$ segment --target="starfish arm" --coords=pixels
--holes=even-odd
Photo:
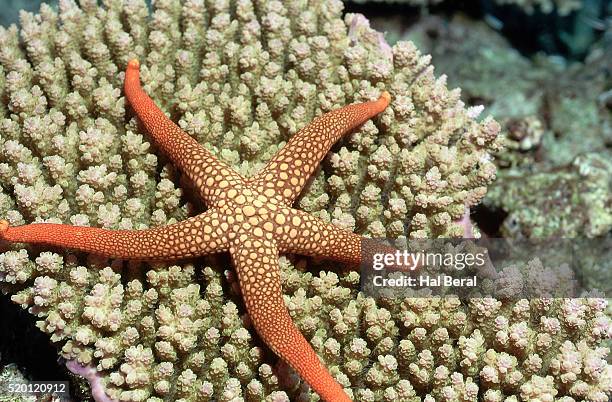
[[[271,195],[273,194],[291,204],[298,196],[311,175],[332,146],[336,142],[344,135],[383,111],[388,105],[390,101],[390,94],[384,90],[378,100],[369,102],[349,105],[320,116],[296,133],[287,143],[250,182]]]
[[[4,220],[0,221],[0,239],[11,242],[42,244],[69,248],[115,258],[142,260],[164,260],[179,259],[220,252],[227,251],[227,241],[221,227],[221,219],[216,211],[210,210],[202,214],[175,224],[143,230],[111,230],[99,228],[75,226],[62,224],[41,223],[12,227]]]
[[[340,228],[300,210],[288,209],[285,228],[283,232],[277,239],[281,253],[294,253],[314,257],[320,257],[349,264],[356,268],[362,267],[372,267],[373,259],[375,254],[396,254],[399,250],[378,240],[364,237],[349,231]],[[421,265],[409,255],[404,266],[392,265],[385,266],[389,270],[400,270],[404,271],[409,267],[416,268]]]
[[[128,64],[125,77],[124,89],[126,97],[136,114],[161,150],[171,159],[175,166],[181,169],[192,181],[199,190],[202,198],[209,206],[215,205],[215,201],[226,187],[244,182],[243,178],[226,164],[219,160],[190,136],[182,130],[163,113],[141,87],[139,70],[140,66],[138,60],[131,60]]]
[[[277,239],[281,253],[293,253],[315,257],[321,257],[350,264],[359,264],[361,260],[361,245],[364,237],[340,228],[302,211],[288,208],[285,212],[285,224],[283,232]]]
[[[308,342],[300,332],[293,322],[283,300],[278,263],[278,251],[274,243],[261,239],[247,239],[235,248],[230,250],[238,275],[244,301],[251,320],[255,328],[262,339],[276,354],[290,365],[319,395],[325,401],[332,402],[347,402],[351,401],[339,383],[334,379],[318,357]]]

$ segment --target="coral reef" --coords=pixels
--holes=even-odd
[[[462,96],[469,104],[486,106],[488,112],[500,119],[500,124],[508,129],[507,120],[512,119],[516,120],[537,115],[542,106],[544,91],[538,84],[548,77],[548,71],[540,68],[513,48],[503,36],[483,22],[472,20],[460,14],[447,21],[439,16],[430,16],[421,19],[407,30],[403,37],[414,42],[422,51],[431,55],[437,69],[448,73],[451,86],[461,83]]]
[[[608,90],[609,82],[606,62],[610,57],[610,50],[605,48],[591,56],[587,62],[568,64],[557,57],[536,56],[533,60],[526,58],[510,45],[500,34],[483,23],[457,16],[448,23],[438,16],[424,18],[404,36],[415,42],[420,49],[431,54],[437,68],[448,73],[450,85],[461,85],[462,93],[468,104],[483,104],[509,134],[510,148],[523,151],[523,157],[531,157],[531,162],[543,162],[551,166],[558,166],[570,163],[575,157],[584,152],[603,151],[612,140],[612,135],[610,111],[598,99]],[[512,166],[519,162],[518,152],[512,152],[513,159]],[[512,157],[501,154],[502,159]]]
[[[439,17],[433,16],[424,19],[409,30],[407,37],[431,54],[436,67],[448,72],[450,85],[460,85],[466,102],[473,105],[483,104],[506,131],[506,148],[495,160],[498,167],[497,180],[493,183],[484,204],[492,210],[500,210],[507,215],[501,230],[505,236],[531,237],[584,235],[591,237],[604,235],[610,231],[610,208],[612,197],[612,189],[609,181],[612,137],[612,109],[604,103],[610,86],[608,61],[611,47],[598,43],[584,63],[563,64],[559,58],[538,56],[531,60],[520,54],[500,35],[485,24],[457,16],[447,23]]]
[[[519,7],[527,13],[530,14],[534,13],[536,10],[545,13],[550,13],[554,11],[563,16],[570,14],[571,12],[581,8],[583,2],[579,0],[493,0],[500,5],[513,5]],[[430,6],[442,3],[446,0],[349,0],[356,3],[380,2],[389,3],[398,3],[407,4],[411,6]]]
[[[590,238],[605,235],[612,230],[612,191],[610,179],[612,175],[612,162],[608,153],[588,153],[577,157],[569,166],[529,173],[522,169],[511,169],[492,187],[485,199],[485,205],[494,209],[500,208],[509,214],[504,220],[501,230],[505,237],[573,237],[586,236]]]
[[[101,8],[93,0],[61,1],[58,13],[43,5],[39,14],[22,13],[21,26],[0,29],[1,94],[0,215],[16,225],[32,222],[57,222],[112,228],[143,228],[176,222],[201,210],[175,170],[158,156],[126,106],[121,90],[125,65],[133,56],[142,60],[145,89],[170,117],[201,143],[245,175],[253,175],[283,142],[320,113],[374,96],[383,88],[390,91],[394,101],[376,123],[369,122],[333,150],[298,202],[301,209],[366,236],[462,236],[465,208],[480,202],[496,173],[491,155],[500,151],[499,126],[493,119],[475,120],[482,108],[464,108],[459,91],[447,89],[445,76],[435,78],[429,56],[423,56],[411,42],[401,42],[389,48],[361,17],[349,14],[342,20],[342,3],[333,1],[253,1],[157,0],[151,18],[144,1],[106,0]],[[290,315],[338,381],[360,401],[426,401],[550,399],[608,401],[611,374],[602,341],[612,336],[607,302],[595,298],[526,301],[430,299],[373,300],[358,292],[359,273],[333,273],[338,267],[306,260],[281,258],[282,282]],[[312,400],[316,398],[290,369],[263,350],[240,303],[235,275],[222,257],[175,265],[112,261],[55,249],[5,246],[0,258],[1,289],[38,318],[37,325],[57,344],[64,359],[97,369],[91,380],[101,382],[111,398],[126,401],[251,401]]]

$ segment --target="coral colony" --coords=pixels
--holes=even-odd
[[[608,401],[612,388],[612,371],[605,342],[612,337],[612,326],[605,298],[511,300],[488,298],[372,298],[359,291],[360,274],[332,260],[359,263],[364,237],[429,238],[473,235],[468,210],[480,202],[497,174],[492,155],[503,153],[499,124],[491,118],[477,119],[482,108],[465,108],[458,90],[447,90],[445,75],[436,78],[429,60],[409,41],[389,46],[361,15],[343,14],[341,1],[157,0],[151,13],[143,0],[61,1],[57,11],[43,4],[38,14],[22,13],[19,27],[0,28],[0,233],[4,240],[0,256],[0,287],[13,301],[35,315],[39,329],[48,334],[69,370],[88,381],[92,398],[98,401],[411,401]],[[517,267],[510,279],[511,288],[532,285]],[[534,262],[529,269],[555,272]],[[328,257],[321,260],[303,259],[300,255]],[[212,257],[190,258],[224,251]]]
[[[0,219],[0,240],[67,247],[109,257],[127,259],[172,260],[230,251],[249,316],[258,333],[268,346],[300,374],[323,399],[331,401],[346,401],[350,400],[326,369],[292,322],[283,300],[277,259],[279,253],[295,253],[328,258],[359,266],[362,254],[362,237],[344,229],[338,228],[320,219],[291,208],[307,180],[334,143],[345,134],[381,112],[389,105],[390,95],[385,90],[378,100],[344,107],[321,116],[301,130],[253,177],[245,179],[219,160],[166,117],[141,88],[139,77],[140,63],[134,59],[128,62],[124,90],[126,98],[158,146],[197,185],[200,196],[209,207],[206,212],[178,223],[146,230],[123,230],[111,231],[106,229],[47,223],[9,227],[9,222]]]

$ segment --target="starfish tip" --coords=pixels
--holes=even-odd
[[[8,221],[6,220],[0,220],[0,234],[4,234],[8,229],[10,225]]]
[[[391,100],[391,96],[389,92],[387,91],[383,91],[380,96],[380,99],[384,99],[384,101],[388,104],[389,104]]]
[[[139,61],[136,59],[131,59],[128,63],[128,68],[132,68],[139,69],[140,65]]]

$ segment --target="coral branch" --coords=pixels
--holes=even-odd
[[[93,366],[89,365],[82,365],[74,360],[67,360],[65,364],[69,371],[86,379],[90,385],[92,396],[96,402],[118,402],[118,401],[109,397],[105,392],[103,378]]]

